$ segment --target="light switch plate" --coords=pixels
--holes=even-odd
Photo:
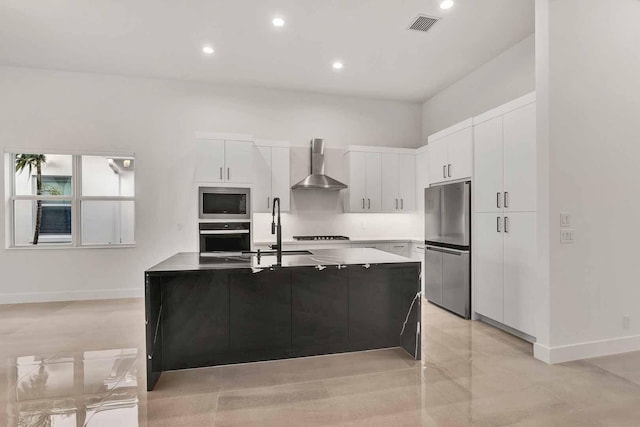
[[[560,216],[560,226],[563,227],[570,227],[571,225],[571,214],[567,213],[561,213]]]
[[[561,237],[560,242],[564,244],[571,244],[575,242],[575,230],[573,229],[562,229],[560,230],[561,234]]]

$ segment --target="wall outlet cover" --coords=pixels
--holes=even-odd
[[[570,227],[571,225],[571,214],[567,213],[561,213],[560,216],[560,226],[563,227]]]
[[[560,232],[561,234],[560,238],[560,242],[564,244],[573,244],[575,241],[575,230],[573,229],[561,229]]]

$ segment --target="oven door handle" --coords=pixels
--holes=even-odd
[[[200,230],[200,234],[203,235],[210,235],[235,234],[248,234],[250,230]]]

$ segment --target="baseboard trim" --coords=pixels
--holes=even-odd
[[[45,302],[75,301],[84,300],[116,299],[123,298],[139,298],[144,297],[144,289],[123,289],[101,290],[82,290],[72,291],[50,292],[16,293],[4,294],[0,294],[0,304],[36,303]]]
[[[534,357],[549,364],[555,364],[578,360],[636,351],[640,351],[640,335],[629,336],[611,339],[587,342],[561,346],[549,347],[538,344],[534,344]]]

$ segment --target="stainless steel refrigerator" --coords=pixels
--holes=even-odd
[[[426,298],[432,303],[442,307],[464,318],[470,318],[471,312],[471,266],[470,262],[471,228],[471,182],[459,182],[434,186],[425,189],[425,286]]]

